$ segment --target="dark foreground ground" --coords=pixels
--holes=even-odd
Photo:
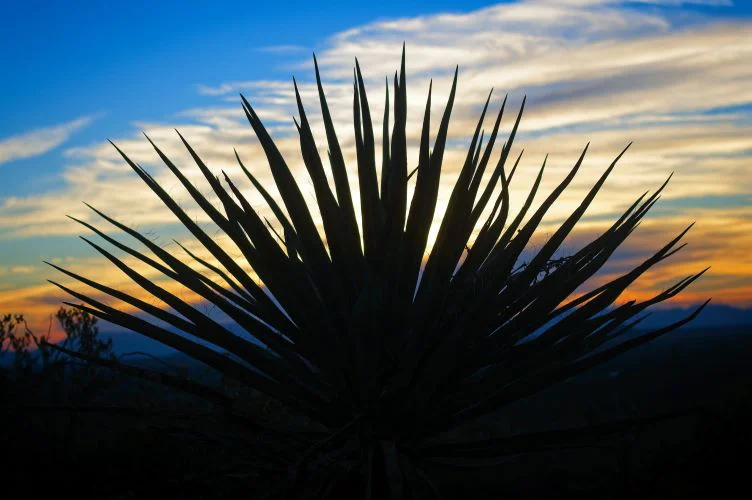
[[[685,329],[625,355],[589,373],[570,380],[462,431],[470,436],[503,435],[593,424],[619,418],[647,416],[665,412],[694,409],[687,415],[602,439],[583,448],[557,449],[509,457],[480,469],[433,463],[427,471],[448,498],[666,498],[750,498],[749,482],[752,446],[752,329],[740,327],[720,330]],[[32,397],[20,402],[6,389],[7,403],[0,415],[0,464],[0,498],[36,498],[49,494],[79,498],[252,498],[271,477],[271,465],[258,461],[253,449],[271,438],[248,433],[211,415],[208,408],[189,398],[174,395],[144,383],[114,379],[99,390],[95,403],[73,412],[63,406],[42,408]],[[247,411],[271,423],[287,417],[280,406],[259,396],[250,401]],[[92,410],[103,404],[117,407],[107,413]],[[184,359],[172,358],[170,364],[186,363]]]

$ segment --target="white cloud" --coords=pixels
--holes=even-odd
[[[689,5],[697,5],[717,7],[728,7],[733,5],[732,0],[630,0],[631,2],[636,3],[652,4],[676,6]],[[611,0],[615,3],[623,3],[623,1],[615,0]]]
[[[10,273],[19,274],[28,274],[32,273],[36,271],[36,267],[32,266],[24,265],[20,265],[16,266],[12,266],[8,269]]]
[[[241,91],[253,90],[262,92],[265,91],[271,91],[289,88],[289,83],[285,82],[260,80],[254,81],[232,82],[225,83],[215,87],[204,85],[197,85],[198,94],[210,96],[218,96]]]
[[[17,265],[13,266],[8,267],[4,266],[0,266],[0,275],[11,274],[30,274],[36,272],[37,268],[33,266],[23,265]]]
[[[41,155],[61,145],[70,139],[73,134],[90,124],[96,118],[92,116],[83,116],[71,121],[57,125],[37,129],[0,139],[0,165],[15,160]]]
[[[537,0],[538,3],[546,3],[563,5],[578,6],[615,4],[646,4],[672,6],[678,7],[685,5],[695,5],[717,7],[728,7],[734,4],[732,0]]]
[[[751,175],[743,167],[752,146],[750,128],[736,112],[708,116],[704,111],[752,102],[752,66],[752,24],[742,21],[714,24],[707,22],[679,28],[658,11],[637,11],[610,0],[535,0],[502,4],[474,11],[378,21],[331,36],[318,55],[330,106],[346,154],[352,158],[352,62],[357,54],[367,80],[377,140],[381,130],[384,76],[393,74],[399,63],[399,49],[403,40],[407,42],[410,153],[414,155],[429,76],[435,77],[433,123],[437,123],[449,89],[449,81],[456,62],[460,64],[459,91],[450,129],[454,149],[446,158],[461,161],[462,148],[491,85],[499,89],[493,102],[497,106],[503,92],[509,92],[512,113],[525,92],[529,101],[518,143],[527,150],[524,166],[535,169],[545,153],[552,152],[550,184],[572,162],[587,139],[594,141],[588,161],[603,166],[629,139],[637,142],[624,162],[629,162],[629,175],[616,173],[611,181],[625,188],[592,209],[608,211],[635,190],[677,169],[670,196],[696,195],[701,188],[712,194],[738,192]],[[310,191],[291,117],[297,115],[291,82],[266,79],[197,87],[200,94],[218,98],[216,105],[182,111],[174,123],[137,123],[194,179],[200,178],[172,128],[179,128],[214,170],[239,174],[232,150],[236,147],[254,171],[272,184],[266,163],[241,110],[236,92],[246,93],[273,134],[293,169],[300,172],[304,191]],[[161,224],[175,220],[122,161],[110,145],[105,142],[67,150],[64,190],[27,197],[11,197],[0,202],[0,229],[17,236],[37,234],[68,234],[79,229],[60,217],[65,213],[84,216],[83,199],[110,213],[141,224]],[[148,168],[183,201],[188,200],[174,177],[166,171],[145,139],[137,133],[114,140],[135,160]],[[325,158],[325,142],[310,60],[299,63],[299,87]],[[585,188],[598,169],[588,169],[574,188]],[[449,182],[457,165],[448,162],[444,169],[445,182]],[[114,197],[113,192],[129,194]]]

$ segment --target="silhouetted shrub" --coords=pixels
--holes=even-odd
[[[264,220],[235,181],[215,175],[186,141],[182,140],[212,191],[210,199],[153,143],[155,151],[203,211],[232,244],[220,243],[195,221],[154,178],[119,149],[124,160],[204,248],[200,254],[185,249],[193,264],[154,243],[146,236],[92,207],[95,213],[149,250],[149,256],[86,221],[74,219],[115,247],[198,296],[235,324],[233,330],[94,242],[85,240],[140,286],[149,299],[124,292],[51,264],[62,273],[130,306],[133,314],[64,285],[58,286],[85,304],[78,309],[166,344],[281,402],[287,411],[307,417],[312,427],[283,432],[270,422],[265,428],[267,441],[256,448],[272,469],[268,475],[277,493],[379,498],[434,497],[436,480],[426,473],[432,463],[461,467],[482,465],[521,451],[561,447],[663,418],[628,419],[601,426],[468,440],[461,426],[542,390],[687,323],[699,313],[703,305],[682,321],[624,340],[648,307],[676,295],[705,272],[691,275],[648,300],[614,304],[621,293],[643,273],[676,252],[688,228],[632,270],[575,298],[572,294],[604,265],[656,202],[666,183],[651,195],[641,195],[605,232],[565,259],[557,252],[603,185],[625,148],[561,225],[522,266],[519,261],[541,221],[580,169],[587,147],[563,181],[532,211],[532,204],[542,178],[545,161],[519,213],[510,215],[509,185],[523,153],[507,167],[525,101],[494,166],[491,161],[506,101],[502,104],[484,149],[482,128],[490,97],[483,109],[441,220],[434,220],[449,121],[456,92],[457,72],[433,147],[430,140],[431,89],[426,103],[416,171],[408,172],[406,117],[407,95],[404,51],[401,69],[394,79],[393,126],[390,135],[389,96],[384,114],[380,179],[373,125],[361,71],[356,61],[353,102],[360,224],[353,201],[345,161],[315,66],[334,190],[330,185],[296,84],[300,146],[322,221],[322,236],[296,178],[250,103],[241,95],[243,110],[265,153],[282,203],[277,203],[236,154],[241,169],[266,202],[277,221]],[[234,396],[185,378],[151,376],[167,385],[199,395],[232,412]],[[438,226],[437,241],[428,247],[429,231],[434,221]],[[170,309],[154,307],[152,298],[166,303]],[[408,182],[415,182],[412,199],[408,201]],[[242,255],[242,264],[231,255],[235,249]]]

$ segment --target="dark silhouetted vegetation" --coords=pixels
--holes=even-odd
[[[39,399],[43,395],[47,402],[62,399],[68,401],[86,400],[92,394],[98,391],[109,374],[96,365],[72,359],[59,349],[67,349],[85,354],[87,358],[115,360],[112,350],[112,341],[100,338],[96,317],[80,309],[61,307],[55,315],[64,333],[64,339],[56,346],[49,342],[49,333],[39,336],[30,330],[23,315],[6,315],[0,319],[0,351],[3,358],[10,358],[6,368],[2,370],[4,396],[10,401],[19,402],[27,398]]]
[[[672,412],[681,416],[600,436],[583,436],[577,446],[546,447],[530,453],[518,453],[478,466],[431,462],[428,472],[447,498],[552,497],[576,495],[580,498],[632,498],[636,495],[657,498],[713,496],[723,487],[743,487],[748,460],[745,455],[752,438],[747,424],[752,415],[752,378],[747,365],[752,343],[748,328],[688,330],[680,335],[650,343],[516,403],[462,431],[467,438],[512,435],[519,432],[578,427]],[[44,393],[28,392],[24,407],[3,408],[1,445],[4,452],[4,491],[12,498],[33,494],[75,495],[79,498],[131,498],[160,497],[223,498],[253,497],[275,479],[272,472],[280,466],[259,459],[260,452],[280,437],[248,426],[246,421],[230,419],[197,398],[181,397],[174,390],[136,378],[116,375],[91,401],[75,404],[62,398],[52,405]],[[134,355],[123,358],[142,368],[186,373],[234,397],[245,415],[268,427],[294,429],[297,421],[275,400],[233,384],[223,384],[222,378],[181,354],[158,359]]]
[[[124,160],[204,248],[181,257],[94,207],[89,207],[112,228],[101,229],[86,220],[74,219],[112,246],[214,306],[214,315],[139,271],[95,241],[83,239],[144,290],[138,297],[52,264],[62,274],[130,307],[121,309],[86,292],[53,282],[83,304],[67,303],[85,313],[166,344],[209,368],[210,377],[143,366],[103,356],[105,345],[80,343],[79,350],[47,344],[52,351],[186,394],[206,402],[212,424],[191,423],[189,435],[216,453],[211,461],[173,441],[177,461],[190,461],[191,491],[209,496],[235,495],[233,484],[257,498],[434,498],[455,493],[457,484],[489,486],[488,478],[498,477],[499,491],[526,493],[499,476],[478,476],[526,453],[609,448],[608,441],[688,417],[692,407],[658,409],[646,414],[611,414],[601,421],[560,424],[555,406],[539,408],[550,425],[536,429],[517,421],[508,432],[475,432],[479,424],[500,421],[519,405],[690,322],[705,304],[681,320],[652,331],[637,330],[647,308],[677,295],[705,272],[690,275],[645,301],[615,302],[637,278],[681,249],[687,227],[632,270],[580,295],[572,294],[597,273],[653,207],[667,183],[637,198],[603,234],[567,256],[560,250],[628,147],[618,155],[563,223],[529,257],[522,258],[542,220],[579,171],[587,146],[564,179],[533,209],[545,167],[545,160],[519,213],[510,213],[510,186],[523,154],[510,155],[526,101],[521,104],[509,136],[499,149],[497,143],[506,97],[487,136],[482,126],[492,97],[487,99],[442,217],[436,214],[449,122],[457,89],[457,72],[433,143],[430,130],[431,88],[425,107],[416,170],[407,170],[407,86],[404,49],[401,67],[393,82],[391,118],[388,85],[381,154],[377,156],[372,117],[358,61],[353,78],[353,117],[360,207],[354,206],[346,164],[316,65],[318,95],[325,128],[333,190],[295,83],[300,147],[322,223],[321,233],[297,180],[249,101],[241,96],[243,110],[265,154],[281,199],[274,199],[235,152],[241,169],[275,216],[267,221],[251,203],[239,184],[227,175],[216,176],[184,138],[180,137],[211,190],[210,196],[192,181],[152,142],[153,149],[200,208],[232,245],[232,250],[196,222],[159,182],[118,148]],[[138,247],[109,235],[113,228],[140,243]],[[254,402],[277,408],[269,419]],[[431,224],[439,226],[435,243],[428,245]],[[176,465],[159,461],[158,470],[165,473]],[[565,489],[560,479],[539,484]],[[242,449],[229,459],[232,442]],[[214,376],[235,382],[220,386]],[[242,256],[242,264],[232,256],[236,249]]]

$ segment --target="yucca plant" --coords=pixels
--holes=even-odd
[[[583,201],[522,266],[520,260],[542,219],[570,183],[583,162],[587,147],[563,181],[531,212],[544,171],[545,160],[520,211],[510,215],[509,187],[522,155],[509,159],[525,103],[521,106],[507,141],[495,148],[506,97],[484,147],[481,129],[491,97],[485,104],[441,221],[435,215],[448,127],[457,87],[457,70],[433,146],[430,131],[431,88],[426,102],[416,170],[409,173],[406,134],[407,89],[404,46],[401,67],[394,79],[391,135],[387,86],[379,180],[372,119],[360,66],[355,62],[353,108],[360,207],[354,206],[345,159],[332,120],[314,55],[314,62],[334,189],[330,185],[296,85],[300,146],[324,227],[318,228],[297,180],[252,106],[241,94],[242,108],[264,151],[282,202],[275,200],[236,154],[238,163],[276,217],[281,236],[262,217],[231,178],[216,176],[181,135],[182,141],[222,206],[217,209],[153,142],[156,153],[217,227],[229,237],[258,277],[259,283],[209,233],[197,224],[154,178],[119,149],[123,158],[214,259],[207,260],[185,249],[195,265],[155,244],[151,239],[91,206],[97,215],[147,248],[150,255],[121,242],[86,221],[74,219],[107,242],[216,306],[247,334],[242,336],[136,271],[100,245],[84,239],[143,288],[145,294],[163,301],[169,309],[50,264],[61,272],[138,310],[133,314],[60,284],[56,285],[84,303],[78,307],[102,319],[164,343],[273,398],[326,430],[279,437],[278,454],[287,453],[285,487],[293,494],[320,488],[330,494],[349,484],[371,497],[426,497],[437,493],[424,465],[434,459],[467,464],[616,429],[636,422],[616,422],[602,427],[470,441],[450,431],[584,371],[685,324],[698,314],[707,302],[682,321],[620,341],[641,322],[645,308],[674,296],[704,273],[689,276],[650,299],[617,304],[618,296],[643,273],[679,250],[687,228],[633,270],[581,295],[573,292],[598,271],[654,205],[665,186],[637,198],[605,232],[571,255],[559,259],[557,252],[593,200],[626,148],[603,173]],[[162,380],[222,404],[231,404],[226,396],[192,381]],[[427,245],[429,230],[435,222],[439,227],[435,243]],[[409,182],[416,183],[408,203]]]

